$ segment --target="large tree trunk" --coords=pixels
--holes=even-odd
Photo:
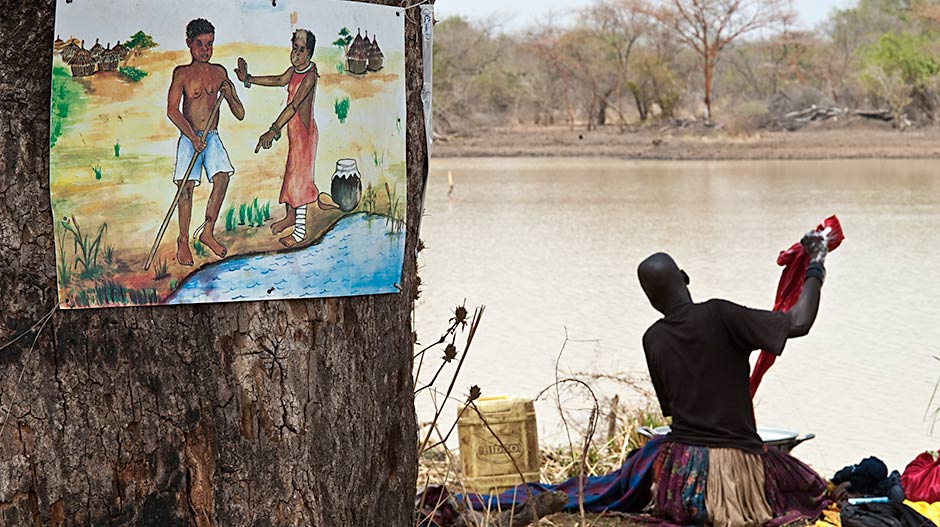
[[[0,352],[0,525],[143,525],[178,526],[412,525],[416,469],[416,426],[413,402],[411,313],[416,285],[414,254],[427,153],[420,96],[422,79],[421,38],[416,15],[407,17],[408,222],[402,294],[322,300],[165,307],[58,311],[30,351],[34,333]],[[56,304],[56,275],[48,185],[49,114],[53,0],[0,4],[0,187],[0,346],[27,329]],[[372,1],[397,6],[397,0]]]

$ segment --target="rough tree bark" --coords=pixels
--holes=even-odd
[[[0,525],[142,525],[179,526],[412,525],[416,471],[416,428],[411,379],[412,338],[410,318],[415,290],[415,252],[423,170],[427,160],[421,102],[421,39],[416,12],[406,19],[408,138],[408,222],[402,294],[322,300],[57,312],[29,354],[33,334],[0,352],[0,420],[13,406],[0,438]],[[0,3],[0,245],[0,345],[27,329],[56,303],[55,266],[48,186],[49,107],[54,1],[4,1]],[[372,0],[381,4],[402,5],[396,0]],[[13,402],[19,373],[24,372]]]

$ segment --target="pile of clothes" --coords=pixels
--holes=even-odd
[[[834,475],[831,481],[833,495],[837,495],[841,498],[822,513],[822,518],[816,522],[816,527],[927,527],[940,526],[940,466],[936,452],[924,452],[909,463],[902,474],[895,470],[889,474],[886,464],[876,457],[865,458],[860,463],[843,468]]]
[[[889,471],[885,463],[876,457],[865,458],[860,463],[843,468],[832,477],[828,494],[834,501],[820,515],[814,527],[940,527],[940,463],[937,452],[924,452],[909,463],[903,472]],[[484,517],[498,525],[521,527],[536,518],[564,510],[577,510],[579,503],[579,485],[572,480],[558,485],[529,484],[525,490],[514,489],[498,496],[452,495],[443,487],[433,486],[419,491],[416,501],[420,527],[462,527],[487,523]],[[616,515],[616,511],[639,510],[650,497],[644,490],[649,488],[650,469],[653,460],[642,455],[643,451],[636,450],[620,470],[608,475],[589,479],[582,487],[585,510],[603,511]]]

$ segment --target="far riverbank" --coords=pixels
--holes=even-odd
[[[621,132],[615,125],[587,131],[583,125],[572,129],[567,126],[519,126],[478,129],[463,134],[437,139],[433,146],[433,157],[611,157],[629,159],[668,160],[771,160],[794,159],[923,159],[940,158],[940,127],[913,129],[901,132],[892,128],[889,124],[861,119],[851,119],[847,122],[829,122],[809,126],[797,131],[760,131],[747,134],[732,133],[721,127],[710,128],[697,124],[686,126],[648,125],[638,129]]]

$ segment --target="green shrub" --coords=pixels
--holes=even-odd
[[[118,68],[118,72],[123,76],[129,80],[133,82],[138,82],[149,74],[147,72],[134,67],[128,66],[122,66]]]
[[[907,33],[885,33],[880,38],[878,43],[863,50],[862,55],[863,69],[873,66],[880,68],[888,75],[897,74],[911,87],[921,87],[930,78],[940,73],[940,67],[928,51],[929,43],[924,37]]]
[[[344,97],[341,99],[338,98],[334,100],[334,109],[337,117],[340,123],[345,123],[347,118],[350,105],[350,101],[349,97]]]

